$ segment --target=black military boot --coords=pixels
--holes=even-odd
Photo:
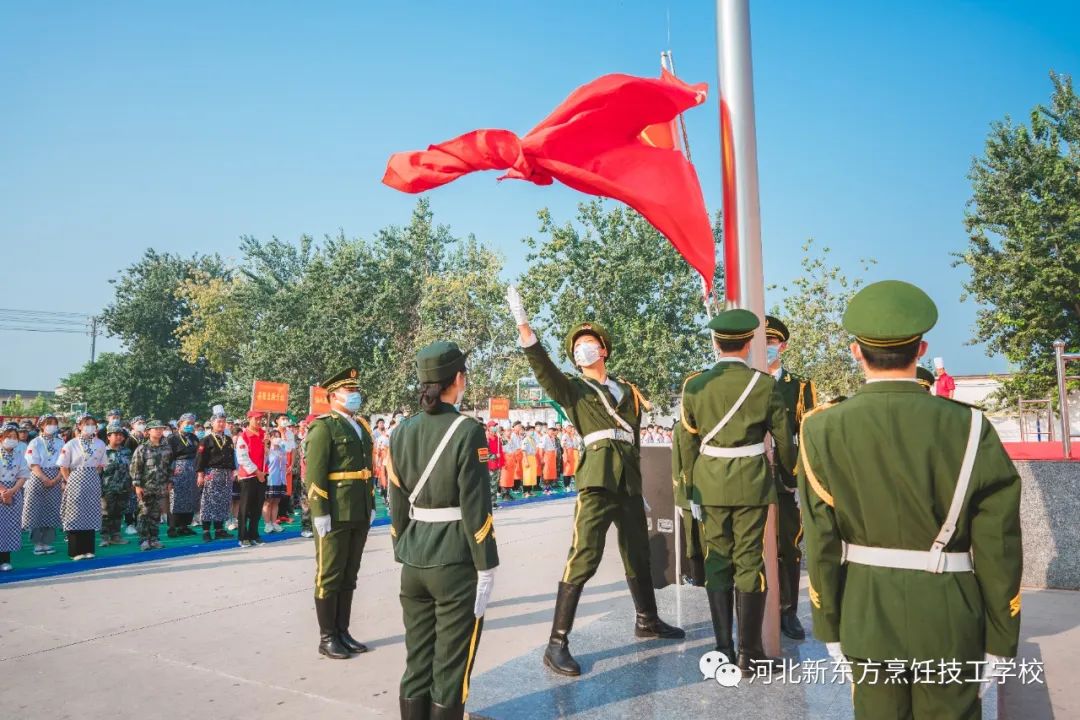
[[[544,655],[544,664],[558,674],[577,677],[581,672],[580,667],[569,651],[568,636],[572,629],[573,623],[583,586],[559,582],[556,603],[550,639]]]
[[[706,578],[705,575],[705,566],[703,557],[698,556],[690,559],[692,585],[699,587],[704,587]]]
[[[799,563],[782,563],[780,567],[781,591],[781,607],[780,628],[782,633],[787,637],[794,640],[805,640],[805,631],[797,615],[799,582],[801,574],[801,567]]]
[[[635,629],[635,636],[641,638],[683,639],[686,633],[680,628],[672,626],[659,619],[657,611],[654,588],[648,579],[634,578],[627,577],[627,581],[636,610]]]
[[[430,720],[463,720],[464,716],[464,705],[443,706],[433,702],[431,705],[430,716]]]
[[[401,720],[430,720],[430,716],[431,702],[429,697],[425,696],[418,698],[399,698],[399,707]]]
[[[338,597],[336,619],[339,642],[351,653],[358,654],[367,652],[369,648],[352,637],[348,630],[350,623],[352,602],[354,591],[350,590],[339,592]]]
[[[340,642],[336,625],[337,603],[337,594],[332,594],[323,599],[315,598],[315,604],[320,633],[319,653],[333,659],[347,659],[352,656]]]
[[[732,637],[733,619],[733,590],[729,589],[722,591],[707,591],[709,606],[716,643],[715,649],[725,654],[730,662],[734,662],[737,658]]]
[[[766,598],[766,592],[743,592],[736,590],[735,593],[738,628],[738,647],[737,664],[744,678],[755,676],[755,666],[772,663],[772,672],[778,672],[781,668],[780,661],[765,654],[762,643],[762,627]]]

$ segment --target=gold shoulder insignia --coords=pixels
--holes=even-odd
[[[827,409],[834,407],[847,398],[842,396],[841,397],[835,398],[823,404],[815,406],[804,414],[803,419],[804,421],[812,416],[817,414]]]
[[[685,393],[687,384],[695,377],[705,372],[700,370],[694,372],[687,376],[683,383],[680,395],[680,421],[684,428],[690,433],[697,436],[700,432],[697,429],[690,426],[685,417]]]

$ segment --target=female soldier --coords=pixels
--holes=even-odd
[[[170,496],[168,537],[195,535],[190,527],[197,504],[199,492],[196,482],[196,457],[199,441],[194,432],[196,417],[191,413],[185,413],[179,418],[177,431],[167,438],[172,450],[172,488]]]
[[[22,538],[22,526],[23,486],[31,476],[24,454],[18,453],[16,449],[18,444],[18,427],[15,423],[9,422],[3,426],[2,437],[0,444],[0,571],[12,571],[11,553],[19,550]]]
[[[233,474],[236,467],[236,459],[231,437],[225,434],[226,418],[223,413],[217,413],[212,420],[211,433],[202,439],[198,448],[196,465],[197,477],[197,485],[202,488],[201,515],[204,542],[211,541],[210,527],[212,522],[215,530],[214,539],[230,539],[234,536],[223,528],[223,522],[229,518]]]
[[[63,478],[62,518],[63,528],[67,533],[69,558],[77,560],[94,558],[95,533],[101,529],[102,471],[106,463],[106,446],[97,436],[97,424],[92,416],[85,414],[77,418],[77,435],[62,448],[58,462]]]
[[[403,610],[407,663],[400,687],[400,709],[402,719],[462,719],[484,614],[493,585],[498,556],[494,535],[488,469],[488,447],[483,425],[457,412],[466,386],[465,356],[454,343],[440,342],[424,348],[416,355],[422,413],[401,422],[394,435],[387,466],[395,559],[403,565],[400,596]]]
[[[26,485],[22,522],[23,529],[28,530],[34,545],[33,554],[38,555],[52,554],[56,551],[52,546],[55,536],[55,528],[61,525],[61,507],[62,493],[60,472],[58,461],[64,442],[59,436],[59,427],[57,418],[51,414],[39,418],[40,435],[29,442],[25,459],[32,475]]]

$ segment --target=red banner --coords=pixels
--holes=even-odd
[[[489,420],[509,420],[510,401],[508,397],[493,397],[489,399]]]
[[[319,386],[309,386],[309,414],[318,415],[326,414],[330,412],[331,408],[329,404],[326,390]]]
[[[254,380],[253,385],[252,397],[250,409],[270,413],[284,413],[288,411],[289,384],[279,383],[259,380]]]

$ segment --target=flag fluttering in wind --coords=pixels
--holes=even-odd
[[[584,193],[617,199],[635,209],[662,234],[703,278],[707,294],[711,289],[715,267],[714,240],[695,167],[677,149],[671,123],[681,113],[706,101],[707,84],[688,85],[667,72],[661,79],[643,78],[619,74],[605,75],[577,89],[542,122],[522,138],[508,130],[480,129],[419,151],[396,153],[390,159],[382,182],[403,192],[418,193],[446,184],[466,174],[483,170],[507,170],[500,179],[520,179],[547,186],[556,180]]]

